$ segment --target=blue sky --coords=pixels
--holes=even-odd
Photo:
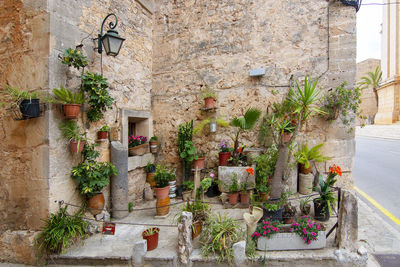
[[[382,12],[382,6],[378,5],[372,5],[368,6],[362,5],[360,9],[357,14],[357,62],[359,62],[369,58],[374,58],[381,59],[381,36]],[[363,4],[370,3],[382,3],[382,0],[363,0],[362,2]]]

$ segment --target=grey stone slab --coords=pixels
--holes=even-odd
[[[111,190],[112,210],[112,218],[125,218],[128,214],[128,153],[127,149],[121,143],[116,141],[111,141],[111,161],[115,166],[118,172],[118,175],[113,175],[111,178]]]

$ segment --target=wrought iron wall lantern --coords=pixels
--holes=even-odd
[[[102,53],[103,49],[102,48],[102,44],[104,45],[104,49],[107,55],[116,56],[117,56],[125,39],[119,36],[117,31],[113,29],[115,29],[118,23],[118,19],[116,15],[112,13],[106,16],[102,23],[101,27],[101,31],[99,35],[98,36],[98,53]],[[111,21],[109,24],[109,30],[103,36],[103,30],[104,24],[106,21],[110,16],[114,16],[115,20],[115,23]]]

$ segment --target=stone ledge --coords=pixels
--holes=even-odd
[[[146,166],[148,162],[154,163],[154,157],[152,153],[147,153],[141,156],[134,156],[128,157],[128,171],[131,171],[137,168],[145,167]]]

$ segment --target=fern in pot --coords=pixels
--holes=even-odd
[[[81,106],[84,102],[85,101],[83,92],[74,93],[70,90],[64,87],[65,86],[60,86],[59,90],[56,88],[51,91],[55,94],[54,98],[55,102],[63,105],[63,111],[65,118],[69,119],[73,119],[78,117]]]
[[[69,121],[64,121],[60,124],[59,128],[61,132],[62,137],[68,140],[69,140],[69,144],[70,146],[71,152],[75,153],[79,153],[83,150],[86,139],[85,134],[81,132],[83,131],[81,129],[76,122],[77,121],[67,120]]]

